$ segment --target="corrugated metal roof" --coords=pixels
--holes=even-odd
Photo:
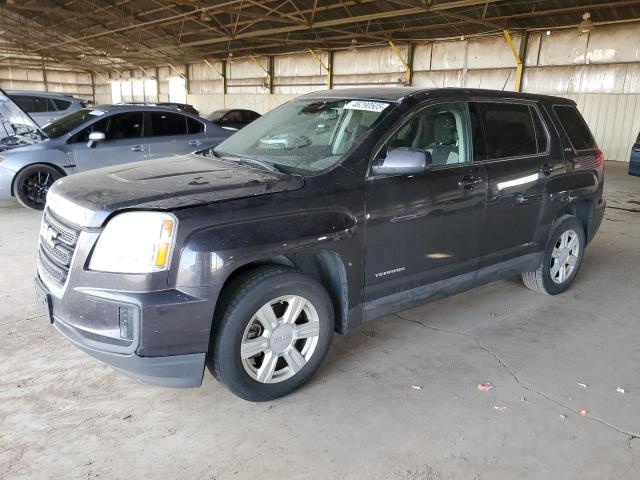
[[[640,0],[609,1],[599,0],[511,0],[497,1],[475,0],[290,0],[234,0],[226,1],[212,0],[163,2],[159,0],[83,1],[50,0],[8,3],[0,6],[0,62],[13,63],[43,57],[49,61],[99,70],[146,67],[211,59],[292,52],[307,49],[337,49],[385,43],[389,41],[425,40],[494,33],[502,29],[519,30],[577,25],[586,11],[590,12],[592,22],[612,22],[640,19]]]

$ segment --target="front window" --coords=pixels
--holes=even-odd
[[[274,110],[232,136],[216,147],[215,153],[220,156],[228,156],[252,159],[274,164],[280,170],[290,170],[310,173],[324,170],[338,163],[352,147],[358,143],[381,116],[383,111],[389,107],[389,103],[369,100],[319,100],[306,99],[292,101]]]
[[[68,133],[88,121],[99,117],[105,114],[105,112],[101,110],[91,109],[82,109],[74,112],[50,123],[43,128],[44,131],[49,138],[58,138]]]

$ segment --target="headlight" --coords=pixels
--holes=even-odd
[[[149,273],[167,269],[170,262],[178,223],[176,218],[172,214],[157,212],[127,212],[116,215],[108,222],[104,230],[100,235],[90,260],[89,269],[98,271],[118,273]]]

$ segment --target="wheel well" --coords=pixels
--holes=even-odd
[[[562,209],[558,214],[557,218],[561,217],[562,215],[569,214],[578,218],[583,225],[586,240],[589,241],[590,226],[593,218],[594,206],[593,201],[584,199],[574,202]]]
[[[266,265],[287,266],[306,274],[320,283],[327,291],[332,301],[336,318],[336,329],[340,334],[346,331],[348,312],[348,286],[345,267],[340,256],[335,252],[328,250],[321,250],[310,252],[294,252],[290,254],[270,257],[248,263],[235,270],[224,282],[223,291],[236,279],[251,270]]]
[[[14,196],[14,189],[15,181],[19,173],[26,168],[39,165],[45,165],[53,168],[57,170],[63,177],[68,175],[60,166],[51,163],[43,162],[36,162],[38,163],[29,164],[22,167],[21,169],[17,171],[13,177],[11,185],[11,195]]]

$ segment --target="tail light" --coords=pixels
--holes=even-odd
[[[604,170],[604,163],[605,159],[604,154],[602,150],[599,149],[595,151],[596,163],[598,169],[603,172]]]

